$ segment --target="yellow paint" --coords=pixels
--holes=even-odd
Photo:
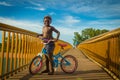
[[[108,32],[98,36],[92,38],[85,41],[78,45],[78,48],[86,51],[86,53],[84,53],[99,63],[103,66],[105,67],[110,71],[114,73],[114,75],[119,76],[120,78],[120,60],[119,62],[120,58],[120,28],[117,29],[109,32]]]

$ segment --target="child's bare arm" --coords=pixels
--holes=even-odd
[[[37,37],[41,39],[43,38],[43,34],[38,34]]]
[[[37,37],[42,36],[44,35],[42,34],[38,34]]]
[[[56,41],[59,39],[60,33],[58,30],[53,27],[53,31],[57,33],[57,36],[55,40]]]
[[[37,37],[41,39],[43,38],[43,28],[42,30],[42,34],[38,34]]]

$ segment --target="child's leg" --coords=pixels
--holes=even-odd
[[[45,61],[46,68],[43,72],[42,70],[42,73],[48,73],[50,71],[49,68],[49,61],[48,56],[45,55],[46,60]]]
[[[50,69],[49,69],[51,73],[54,73],[54,66],[53,57],[53,53],[49,53],[49,57]]]
[[[47,52],[50,65],[50,70],[49,68],[50,72],[50,75],[54,73],[54,69],[53,66],[54,68],[53,63],[53,53],[55,46],[54,42],[49,42],[51,43],[47,44],[46,49]],[[49,74],[49,73],[48,72],[48,74]]]
[[[46,60],[46,70],[49,71],[49,60],[47,56],[45,54]]]

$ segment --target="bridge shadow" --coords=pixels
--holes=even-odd
[[[96,74],[100,74],[105,72],[102,70],[88,70],[86,71],[77,71],[71,74],[69,74],[62,72],[55,72],[55,74],[53,75],[48,75],[47,73],[43,74],[39,73],[34,75],[28,74],[19,79],[20,80],[28,80],[32,78],[32,79],[36,79],[45,80],[43,79],[48,80],[49,80],[55,77],[55,79],[59,78],[63,78],[61,77],[66,78],[77,78],[79,76],[83,77],[82,76],[82,75],[87,74],[92,74],[90,73]],[[85,76],[88,77],[92,77],[90,76]]]
[[[102,70],[88,70],[86,71],[77,71],[71,74],[69,74],[62,72],[58,72],[54,75],[61,75],[72,76],[70,75],[74,76],[78,75],[91,74],[91,73],[96,74],[100,74],[105,72]]]
[[[29,74],[26,75],[19,79],[22,80],[28,80],[35,75]]]

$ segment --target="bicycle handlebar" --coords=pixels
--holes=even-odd
[[[49,39],[44,38],[40,39],[44,41],[49,41]]]
[[[48,43],[49,39],[44,38],[40,39],[44,42],[42,43]]]
[[[44,43],[55,42],[54,40],[50,39],[43,38],[41,39]]]

